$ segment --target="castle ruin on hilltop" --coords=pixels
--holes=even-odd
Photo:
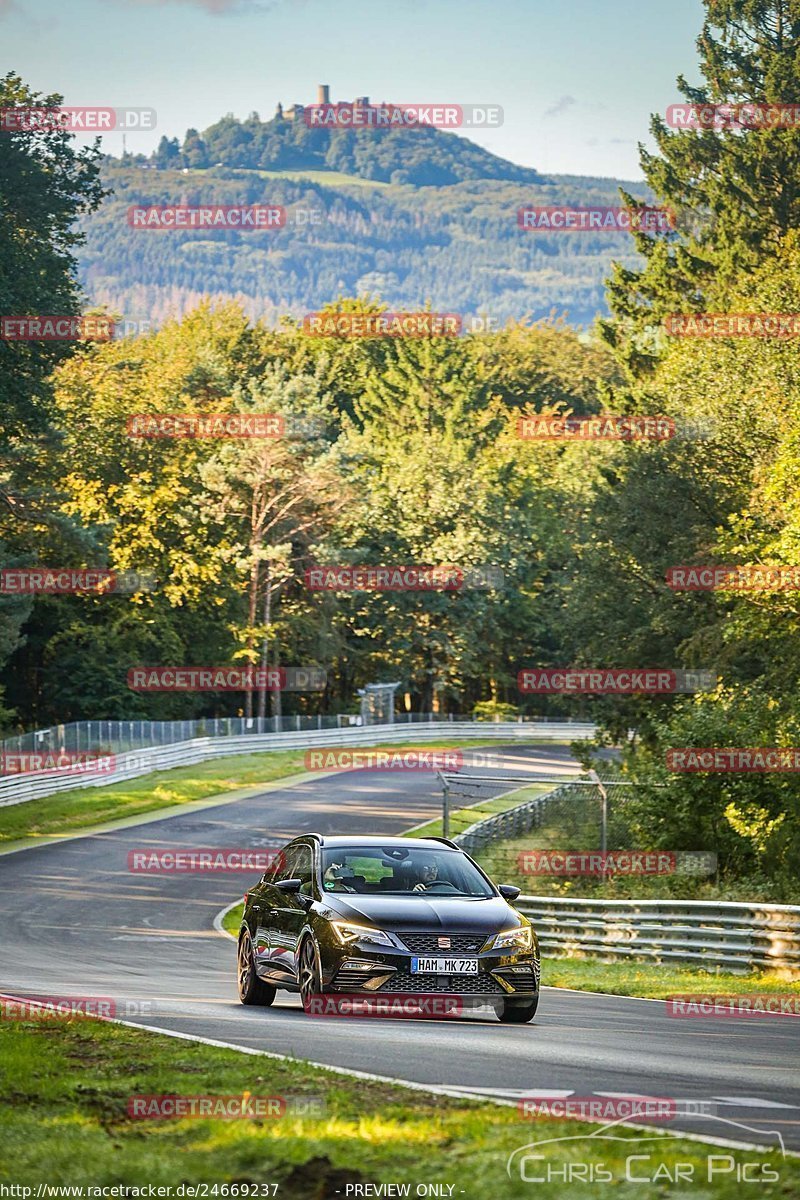
[[[305,105],[297,103],[284,110],[280,101],[276,107],[275,118],[293,121],[302,120],[305,112]],[[319,106],[330,104],[330,88],[328,84],[318,84],[317,89],[317,98],[315,103]],[[369,97],[363,96],[355,99],[352,103],[354,108],[369,108]],[[346,101],[341,103],[350,103]]]

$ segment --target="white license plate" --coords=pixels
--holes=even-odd
[[[476,975],[478,971],[478,958],[431,958],[413,957],[411,961],[411,973],[444,974],[467,974]]]

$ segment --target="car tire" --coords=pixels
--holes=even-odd
[[[241,1004],[267,1006],[272,1004],[276,995],[276,988],[258,978],[256,971],[252,939],[248,929],[244,929],[240,935],[238,947],[237,970],[238,991]]]
[[[304,1011],[308,1012],[310,999],[322,993],[321,965],[319,959],[319,955],[315,942],[311,936],[307,936],[301,944],[298,954],[298,984]]]
[[[507,1023],[525,1023],[531,1021],[537,1012],[539,998],[538,993],[532,1000],[526,1003],[521,1003],[508,1000],[501,1000],[496,1007],[496,1014],[500,1022]]]

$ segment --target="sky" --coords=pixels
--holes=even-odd
[[[157,111],[157,130],[127,134],[128,151],[150,153],[162,134],[181,138],[189,126],[202,130],[227,112],[242,119],[254,111],[270,119],[277,103],[313,102],[319,82],[330,84],[332,101],[362,96],[399,103],[500,104],[505,116],[500,127],[467,135],[497,155],[547,173],[639,179],[637,141],[649,145],[649,115],[680,99],[675,82],[678,73],[698,81],[696,39],[702,24],[701,0],[673,0],[666,6],[648,0],[384,0],[114,0],[0,0],[0,75],[14,69],[35,91],[63,93],[66,105],[150,107]],[[122,134],[115,132],[103,139],[106,152],[121,154]]]

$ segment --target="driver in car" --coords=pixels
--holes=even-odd
[[[412,890],[415,892],[426,891],[439,877],[439,868],[438,861],[434,858],[425,863],[421,868],[419,872],[419,880],[414,886]]]

